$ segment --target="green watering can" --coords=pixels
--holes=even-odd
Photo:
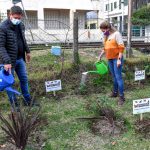
[[[95,62],[96,71],[91,71],[83,72],[82,75],[81,81],[80,85],[85,85],[86,80],[88,73],[91,74],[96,74],[103,75],[108,73],[108,66],[107,65],[104,61],[100,60],[102,61]]]
[[[98,73],[102,75],[108,73],[108,67],[104,61],[98,61],[100,62],[96,62],[95,65]]]
[[[108,66],[107,65],[104,61],[100,60],[102,61],[95,62],[96,70],[97,71],[88,71],[88,73],[96,73],[102,75],[109,73],[108,72]]]

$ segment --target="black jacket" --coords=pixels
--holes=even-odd
[[[17,36],[16,37],[14,26],[10,20],[11,19],[8,19],[4,21],[0,24],[0,64],[12,64],[12,66],[14,66],[17,58],[18,51]],[[27,44],[25,37],[25,28],[22,22],[21,24],[20,22],[19,27],[20,28],[23,41],[23,48],[24,46],[23,54],[23,58],[25,62],[25,52],[28,53],[30,53],[30,51]]]

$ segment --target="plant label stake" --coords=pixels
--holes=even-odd
[[[140,121],[144,120],[143,119],[143,113],[150,112],[150,98],[147,98],[143,99],[133,100],[133,114],[140,114]]]
[[[62,88],[61,84],[61,80],[55,80],[53,81],[47,81],[45,82],[46,92],[50,92],[53,91],[53,95],[56,96],[56,91],[63,89]]]
[[[140,117],[140,121],[143,121],[143,114],[141,112]]]
[[[56,91],[53,91],[53,95],[56,96]]]

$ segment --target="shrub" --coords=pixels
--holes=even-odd
[[[12,143],[14,145],[18,148],[22,150],[24,150],[27,144],[28,138],[31,132],[32,132],[40,125],[38,121],[40,109],[39,106],[37,110],[33,110],[29,107],[28,109],[23,109],[19,111],[21,112],[11,112],[10,116],[7,118],[5,118],[0,112],[0,119],[3,123],[5,125],[1,126],[2,130],[6,133],[8,142]]]

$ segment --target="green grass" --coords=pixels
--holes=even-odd
[[[45,93],[44,81],[55,79],[60,72],[61,66],[61,62],[60,58],[56,58],[50,55],[48,50],[46,51],[33,52],[33,58],[31,64],[27,65],[29,71],[30,87],[32,94],[33,94],[37,88],[36,98],[41,102],[42,108],[42,115],[46,117],[48,123],[40,128],[42,143],[40,146],[44,144],[43,150],[150,150],[149,139],[145,139],[139,134],[135,132],[135,127],[134,125],[136,120],[139,119],[139,115],[133,115],[132,110],[132,100],[150,97],[150,85],[144,85],[144,87],[138,87],[138,85],[132,89],[125,92],[126,101],[123,107],[117,106],[117,99],[109,98],[109,94],[111,90],[112,83],[110,83],[110,78],[105,78],[101,81],[97,83],[93,86],[94,82],[97,76],[91,76],[87,84],[87,88],[85,94],[81,96],[78,90],[82,71],[86,71],[88,67],[92,70],[94,62],[96,59],[96,55],[92,56],[93,51],[84,50],[82,51],[88,53],[81,53],[82,67],[79,73],[71,69],[71,64],[72,56],[70,51],[68,49],[65,53],[65,69],[64,74],[62,78],[62,86],[63,90],[56,92],[57,99],[53,97],[52,93]],[[125,124],[126,130],[123,134],[118,137],[113,137],[105,135],[94,135],[90,129],[91,121],[85,121],[78,119],[81,117],[92,117],[98,115],[98,107],[97,102],[104,100],[102,99],[106,99],[105,104],[112,107],[115,111],[117,117],[125,120]],[[10,110],[9,104],[7,100],[6,96],[3,92],[0,96],[1,98],[0,105],[3,113],[8,114]],[[34,145],[28,144],[26,150],[34,150],[39,149],[34,147],[35,140],[33,144]],[[0,130],[0,143],[4,145],[3,134]],[[144,118],[149,118],[149,113],[144,114]],[[59,63],[54,63],[55,60]],[[93,52],[96,54],[96,51]],[[78,91],[77,93],[74,91]],[[115,144],[111,143],[115,142]]]

